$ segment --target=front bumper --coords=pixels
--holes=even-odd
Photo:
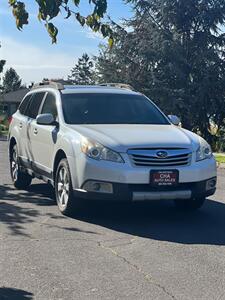
[[[76,163],[73,160],[69,161],[73,183],[74,192],[79,198],[108,200],[119,201],[132,201],[158,199],[189,199],[193,197],[206,197],[215,193],[215,186],[211,189],[207,189],[207,181],[217,177],[216,163],[214,157],[197,162],[192,161],[191,165],[173,168],[179,170],[179,185],[174,187],[154,188],[150,187],[150,171],[159,169],[160,168],[140,167],[134,167],[130,162],[128,156],[124,155],[123,158],[126,163],[115,163],[107,161],[98,161],[88,158],[85,154],[80,154],[76,159]],[[113,193],[109,193],[91,192],[85,191],[84,186],[87,181],[93,181],[111,183],[113,187]],[[165,166],[164,170],[170,170],[171,168]]]
[[[208,187],[208,182],[214,180],[216,186],[216,177],[206,180],[198,182],[184,183],[180,183],[175,187],[160,187],[154,188],[149,185],[151,184],[130,184],[116,183],[112,183],[113,189],[113,193],[110,194],[108,193],[90,192],[80,189],[74,191],[75,196],[80,198],[87,199],[110,201],[130,202],[133,201],[158,200],[167,200],[186,199],[207,197],[212,195],[216,192],[216,187],[214,186],[211,188]]]
[[[124,155],[123,158],[126,163],[115,163],[107,161],[97,161],[93,159],[89,158],[86,155],[82,154],[77,157],[75,163],[74,160],[69,161],[73,184],[74,189],[78,188],[82,188],[83,184],[88,180],[95,180],[118,183],[131,184],[149,184],[151,170],[163,169],[158,167],[134,167],[129,160],[128,156]],[[217,177],[216,162],[213,156],[212,158],[197,162],[192,162],[191,165],[186,166],[172,167],[163,167],[164,170],[177,169],[179,172],[179,182],[182,183],[198,182],[206,180],[213,177]]]

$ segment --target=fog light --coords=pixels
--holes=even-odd
[[[88,181],[83,185],[83,189],[87,191],[87,192],[91,192],[106,193],[113,193],[113,185],[111,183],[95,181]]]
[[[208,180],[206,183],[206,191],[213,189],[216,187],[216,182],[217,184],[216,178],[215,178]]]
[[[101,189],[101,185],[99,183],[95,183],[93,184],[93,188],[95,191],[99,191]]]

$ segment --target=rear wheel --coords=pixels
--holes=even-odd
[[[188,200],[174,200],[175,205],[178,209],[190,211],[196,210],[202,207],[204,203],[206,198],[204,197],[199,197],[195,198],[192,198]]]
[[[75,198],[73,194],[73,190],[71,176],[69,166],[67,159],[62,159],[59,164],[56,172],[55,181],[55,193],[58,206],[61,213],[65,215],[70,215],[77,211],[80,207],[80,203],[79,199]]]
[[[18,189],[24,189],[28,188],[32,181],[32,177],[30,175],[23,172],[21,170],[19,163],[17,146],[16,143],[12,148],[11,152],[10,153],[10,172],[11,176],[14,186]]]

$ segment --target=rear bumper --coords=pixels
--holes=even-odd
[[[216,184],[216,176],[204,181],[185,183],[181,183],[175,187],[168,187],[154,188],[147,184],[131,184],[117,183],[111,182],[113,189],[113,193],[88,192],[82,189],[74,190],[74,196],[85,199],[93,199],[107,201],[111,201],[130,202],[135,201],[158,200],[167,200],[186,199],[206,197],[213,195],[216,191],[216,187],[209,188],[208,183],[211,180],[215,180]]]

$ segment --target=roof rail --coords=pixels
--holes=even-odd
[[[135,90],[131,85],[122,83],[102,83],[98,85],[101,86],[112,87],[119,88],[133,90],[133,91]]]
[[[46,87],[50,87],[58,90],[62,90],[64,89],[64,85],[61,83],[56,82],[52,81],[42,81],[44,82],[37,83],[32,86],[32,90],[35,89]]]

